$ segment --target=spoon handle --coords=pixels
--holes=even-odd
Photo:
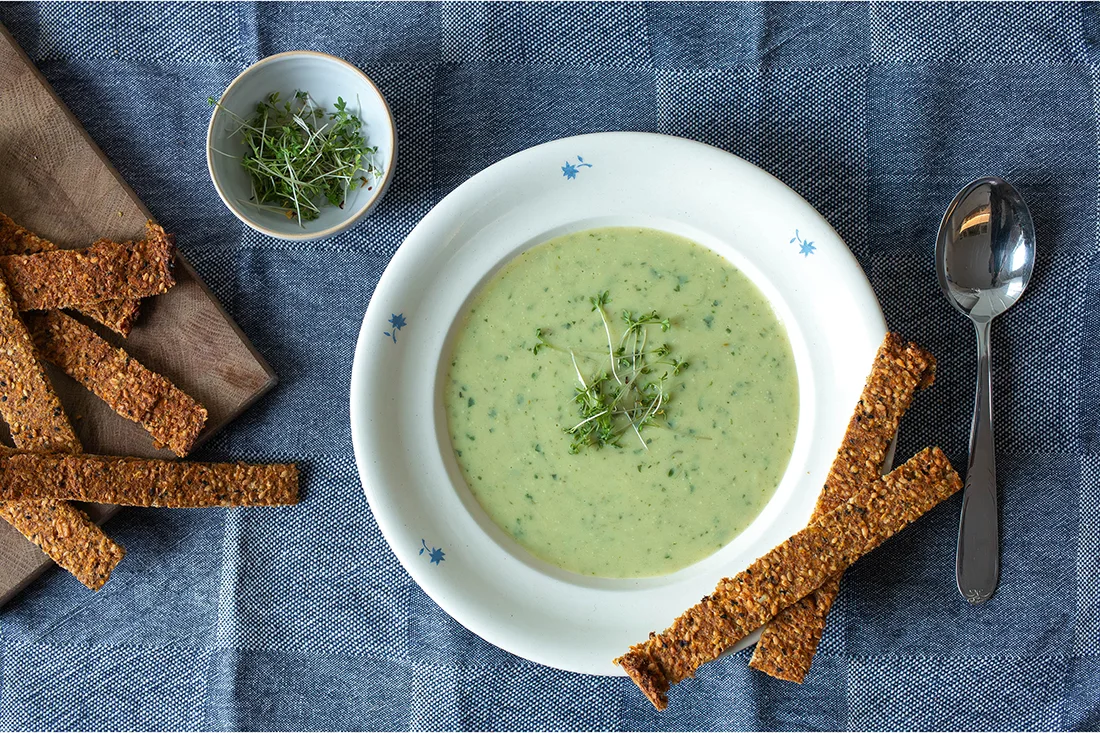
[[[994,438],[992,415],[990,349],[990,321],[976,322],[978,360],[976,394],[970,442],[969,464],[964,488],[958,540],[956,574],[959,591],[970,604],[984,603],[995,591],[999,578],[999,514],[996,481]]]

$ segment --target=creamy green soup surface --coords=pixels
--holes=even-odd
[[[572,572],[601,577],[643,577],[671,573],[714,553],[747,527],[770,499],[789,462],[797,426],[798,395],[795,365],[787,334],[762,293],[738,270],[712,251],[681,237],[651,229],[615,227],[590,230],[559,237],[523,252],[496,274],[473,299],[456,336],[443,396],[453,450],[469,489],[491,519],[534,556]],[[654,380],[667,371],[658,408],[637,434],[630,425],[646,411],[616,418],[617,445],[571,447],[575,437],[565,431],[583,420],[577,401],[578,369],[587,383],[606,373],[605,391],[614,387],[607,330],[615,348],[628,327],[624,310],[637,317],[655,311],[670,326],[645,325],[628,337],[624,351],[628,363],[638,348],[633,339],[643,328],[647,358],[658,363],[657,348],[667,345],[670,355],[662,360],[687,362],[676,375],[669,364],[657,364],[641,379]],[[590,299],[606,292],[607,327]],[[628,379],[632,368],[620,365],[618,379]]]

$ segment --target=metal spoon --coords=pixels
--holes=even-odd
[[[975,180],[963,188],[948,207],[940,227],[936,245],[937,276],[942,290],[958,311],[970,318],[976,328],[978,361],[975,405],[970,440],[969,463],[964,490],[957,549],[956,574],[959,591],[971,604],[983,603],[995,592],[999,578],[999,524],[991,398],[990,325],[993,318],[1010,308],[1021,296],[1032,273],[1036,248],[1034,227],[1027,205],[1014,187],[1001,178],[987,177]]]

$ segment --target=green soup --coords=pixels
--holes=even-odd
[[[716,254],[684,238],[647,228],[603,228],[563,236],[527,250],[507,265],[474,297],[457,335],[443,392],[453,450],[469,488],[489,516],[532,555],[579,574],[608,577],[642,577],[671,573],[712,554],[745,529],[770,499],[789,462],[797,425],[798,395],[795,365],[787,334],[761,292],[742,273]],[[590,388],[602,374],[602,401],[586,408],[576,400],[581,377]],[[608,442],[600,447],[595,429],[582,441],[588,424],[605,424]],[[599,411],[605,412],[570,433],[566,431]],[[652,323],[630,326],[656,311]]]

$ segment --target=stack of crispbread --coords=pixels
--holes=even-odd
[[[750,666],[784,680],[801,682],[809,669],[844,569],[963,486],[961,480],[939,448],[927,448],[885,476],[881,476],[887,451],[916,392],[933,384],[936,362],[928,352],[890,332],[883,342],[808,526],[737,575],[721,581],[714,592],[677,619],[670,628],[633,647],[617,661],[659,711],[666,707],[668,687],[694,675],[697,667],[716,658],[757,628],[764,627]]]
[[[42,360],[50,361],[106,402],[116,413],[145,427],[157,447],[168,447],[181,458],[189,453],[206,422],[207,409],[159,374],[153,372],[62,309],[72,309],[126,337],[135,325],[141,299],[163,293],[173,286],[174,238],[160,227],[149,222],[145,239],[135,242],[99,241],[82,250],[61,250],[0,213],[0,414],[8,425],[16,449],[0,446],[0,515],[89,588],[101,588],[126,552],[68,500],[134,505],[175,507],[283,505],[297,503],[298,472],[293,464],[250,466],[243,464],[204,464],[134,458],[82,455],[82,448],[44,370]]]

